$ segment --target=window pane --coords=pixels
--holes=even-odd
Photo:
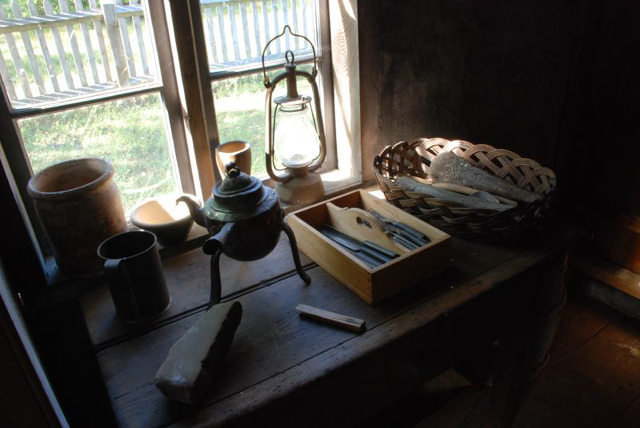
[[[130,0],[100,3],[94,0],[78,2],[64,1],[0,2],[0,19],[4,20],[0,35],[0,73],[12,106],[17,109],[62,102],[140,86],[156,84],[158,75],[154,49],[147,20],[139,0]]]
[[[284,26],[288,24],[293,32],[308,37],[317,50],[319,46],[317,24],[317,0],[241,0],[231,1],[201,0],[203,24],[210,69],[211,73],[245,67],[261,63],[263,49],[271,39],[282,33]],[[309,43],[298,37],[292,37],[288,33],[270,45],[265,57],[265,61],[284,59],[284,52],[292,49],[297,59],[312,53]]]
[[[212,82],[220,141],[242,140],[251,143],[252,165],[252,176],[266,176],[264,142],[265,114],[264,110],[265,96],[261,73],[247,76],[226,79]]]
[[[244,76],[224,79],[212,82],[220,141],[242,140],[251,143],[252,159],[252,175],[263,178],[267,176],[265,161],[265,126],[266,116],[265,107],[266,89],[263,83],[263,77],[262,72]],[[314,96],[309,83],[303,79],[298,79],[298,90],[300,94]],[[283,81],[277,85],[272,98],[284,95],[286,91],[285,82]],[[310,71],[310,65],[299,66],[300,70]],[[272,78],[283,70],[277,70],[268,74]]]
[[[165,126],[162,100],[158,93],[102,103],[56,113],[21,119],[18,124],[32,168],[35,173],[52,164],[71,159],[86,157],[101,157],[110,160],[114,165],[116,173],[115,178],[121,193],[126,213],[138,202],[153,195],[173,192],[178,190],[178,186]]]

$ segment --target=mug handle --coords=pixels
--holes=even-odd
[[[124,262],[124,259],[107,259],[104,264],[104,271],[108,282],[114,289],[127,303],[133,309],[134,319],[139,319],[140,317],[137,301],[133,288],[130,273]]]

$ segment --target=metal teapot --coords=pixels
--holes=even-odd
[[[275,190],[265,186],[258,178],[244,174],[233,162],[226,165],[227,177],[215,184],[211,196],[201,208],[197,201],[187,196],[181,196],[175,203],[185,202],[195,222],[208,230],[211,236],[203,245],[203,251],[211,256],[211,295],[209,306],[219,302],[221,293],[219,266],[219,256],[224,254],[233,259],[241,261],[253,261],[264,257],[270,253],[278,243],[281,230],[288,236],[297,272],[306,284],[311,280],[301,267],[295,236],[284,219],[284,213]]]

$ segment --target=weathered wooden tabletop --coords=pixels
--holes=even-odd
[[[164,260],[164,269],[172,300],[171,308],[158,320],[142,326],[127,326],[117,319],[106,285],[95,287],[81,296],[81,303],[114,411],[121,426],[130,427],[221,425],[277,416],[282,425],[347,424],[393,395],[391,391],[409,388],[422,356],[434,353],[438,344],[430,345],[424,332],[439,319],[545,260],[550,252],[542,248],[484,245],[453,239],[451,268],[375,306],[369,306],[302,254],[302,262],[313,281],[308,286],[296,275],[287,238],[283,235],[276,249],[264,259],[252,262],[239,262],[221,257],[223,301],[239,300],[243,307],[243,317],[222,372],[200,406],[190,406],[168,401],[154,385],[154,376],[174,342],[186,332],[204,310],[209,296],[209,259],[198,249]],[[301,318],[295,309],[301,303],[366,320],[366,331],[360,334]],[[339,413],[341,408],[353,410],[352,420]],[[289,407],[288,421],[276,410]],[[386,361],[387,368],[380,371],[379,359]]]

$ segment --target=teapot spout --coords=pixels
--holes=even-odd
[[[176,200],[176,204],[183,202],[187,205],[191,216],[197,224],[201,226],[206,228],[208,227],[207,223],[206,216],[203,209],[195,199],[189,196],[183,195]]]

